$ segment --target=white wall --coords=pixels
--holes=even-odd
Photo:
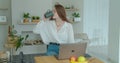
[[[110,0],[110,10],[109,8],[110,12],[109,19],[110,17],[109,22],[109,52],[108,50],[109,54],[110,55],[108,55],[110,59],[112,62],[113,63],[119,63],[120,60],[119,55],[120,54],[119,49],[119,40],[120,34],[119,36],[120,31],[119,33],[120,25],[120,16],[119,18],[120,14],[120,6],[119,8],[120,4],[119,5],[120,1],[120,0]]]
[[[81,22],[73,23],[73,27],[74,33],[78,33],[83,32],[83,20],[82,22],[83,14],[83,0],[73,0],[75,1],[71,0],[53,0],[53,5],[57,2],[58,2],[64,6],[64,7],[69,6],[75,5],[74,6],[74,7],[79,9],[79,11],[75,11],[75,12],[79,12],[81,17]],[[69,15],[68,13],[70,12],[65,12]],[[72,10],[72,12],[73,12],[73,11]]]
[[[40,16],[42,19],[44,14],[48,9],[52,9],[52,0],[12,0],[12,24],[15,25],[15,29],[20,32],[23,31],[29,31],[30,30],[31,31],[33,29],[34,25],[18,25],[18,22],[22,21],[20,20],[23,19],[23,13],[26,12],[24,13],[29,12],[31,16]]]
[[[7,25],[4,25],[0,24],[0,50],[3,50],[4,48],[4,46],[3,48],[4,44],[7,40],[6,41],[7,37],[8,29],[8,25],[11,25],[11,11],[10,13],[11,7],[11,3],[10,5],[11,0],[0,0],[0,8],[8,8],[8,10],[0,10],[0,15],[3,16],[7,16],[7,21],[8,21]]]

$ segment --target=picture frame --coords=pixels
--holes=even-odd
[[[7,17],[5,16],[0,16],[0,25],[3,24],[1,25],[7,24]]]

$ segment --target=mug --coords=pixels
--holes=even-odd
[[[48,10],[44,15],[45,18],[48,18],[53,16],[54,15],[53,12],[54,11]]]

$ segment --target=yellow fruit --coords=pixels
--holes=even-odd
[[[78,62],[83,62],[87,59],[83,56],[79,56],[81,57],[78,57]]]
[[[88,61],[83,62],[86,63],[88,63]]]
[[[89,63],[86,61],[82,62],[77,62],[80,63]]]
[[[70,61],[70,63],[76,63],[76,61]]]

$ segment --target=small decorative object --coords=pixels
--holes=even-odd
[[[23,43],[26,45],[38,45],[43,44],[43,41],[38,39],[39,40],[28,40]]]
[[[18,37],[16,35],[17,32],[14,28],[14,24],[11,28],[9,25],[8,34],[8,43],[10,44],[14,44],[15,46],[15,44],[18,39]]]
[[[32,16],[32,22],[35,22],[35,16]]]
[[[32,22],[39,22],[40,21],[40,17],[38,16],[32,16]]]
[[[65,7],[65,9],[70,9],[70,7]]]
[[[23,23],[28,23],[29,21],[29,17],[30,19],[29,13],[24,13],[23,17],[24,19],[23,18]]]
[[[38,16],[36,16],[36,22],[39,22],[40,21],[40,17]]]
[[[65,9],[71,9],[71,5],[69,4],[65,6]]]
[[[80,14],[75,12],[75,13],[72,14],[73,18],[73,21],[77,22],[81,20],[80,18]]]
[[[7,20],[6,16],[0,16],[0,22],[7,22]]]
[[[41,18],[38,16],[35,18],[38,20]]]

